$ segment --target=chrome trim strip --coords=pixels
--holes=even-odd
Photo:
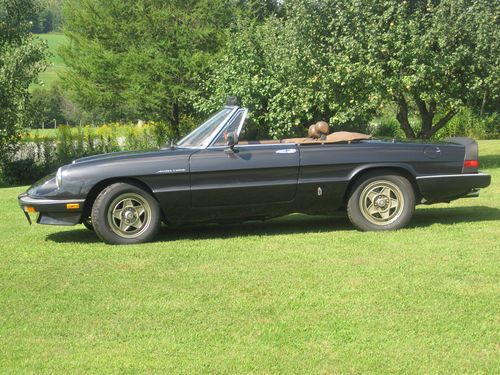
[[[473,177],[484,176],[488,176],[488,174],[484,173],[477,173],[473,174],[459,174],[439,175],[435,175],[421,176],[417,176],[416,179],[438,178],[457,177]]]
[[[32,197],[28,195],[18,196],[19,205],[23,206],[28,205],[44,205],[65,204],[78,203],[83,204],[85,201],[85,199],[68,199],[64,198],[60,199],[54,199],[39,197]]]
[[[273,143],[269,144],[237,144],[236,143],[235,148],[257,147],[262,147],[266,146],[267,147],[272,146],[276,147],[277,146],[283,146],[287,145],[288,148],[290,148],[290,145],[294,145],[295,147],[295,144],[287,143],[289,144],[279,143]],[[225,146],[211,146],[210,149],[225,149],[229,146],[223,145]]]

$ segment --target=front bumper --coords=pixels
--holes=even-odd
[[[420,176],[416,177],[416,181],[422,195],[426,202],[434,203],[435,202],[445,202],[464,197],[475,197],[479,196],[479,189],[489,186],[491,182],[491,176],[485,173],[475,173],[473,174],[462,174],[442,175]]]
[[[29,196],[26,192],[18,196],[18,201],[26,216],[29,223],[31,224],[31,219],[28,213],[39,213],[36,222],[40,224],[51,225],[66,225],[66,226],[78,224],[80,223],[84,204],[84,199],[49,199]]]

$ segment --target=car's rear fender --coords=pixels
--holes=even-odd
[[[387,163],[375,163],[377,164],[363,165],[359,166],[352,171],[349,176],[349,182],[344,193],[344,202],[347,202],[354,186],[367,174],[376,171],[382,175],[397,174],[406,178],[412,185],[417,200],[421,198],[421,193],[415,177],[416,175],[415,171],[411,165],[403,163],[385,164]]]

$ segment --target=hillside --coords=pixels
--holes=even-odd
[[[63,33],[55,32],[51,32],[53,33],[41,34],[36,35],[41,39],[46,40],[48,44],[50,55],[49,59],[50,61],[50,65],[45,72],[42,72],[39,77],[45,87],[49,86],[58,79],[60,73],[64,72],[66,66],[63,59],[59,54],[59,49],[63,44],[67,43],[67,37]],[[33,84],[31,89],[39,85]]]

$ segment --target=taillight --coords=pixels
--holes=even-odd
[[[479,163],[478,160],[466,160],[465,159],[463,168],[477,168],[479,167]]]

